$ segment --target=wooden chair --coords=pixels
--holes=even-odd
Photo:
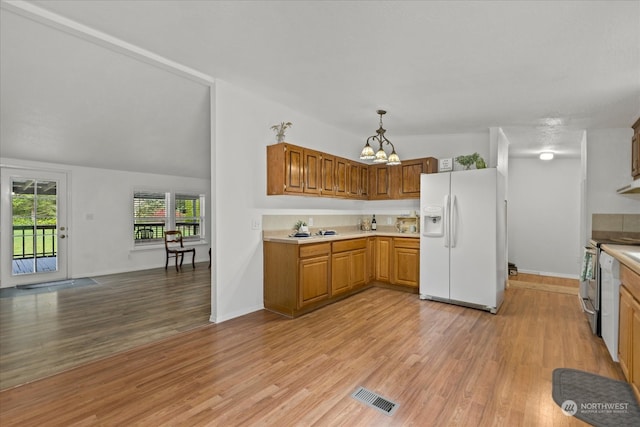
[[[195,248],[184,248],[182,234],[180,231],[166,231],[164,234],[165,247],[166,251],[166,256],[165,269],[167,269],[170,256],[176,258],[175,264],[177,272],[181,270],[185,252],[186,253],[192,252],[192,265],[195,269]],[[180,258],[180,263],[178,266],[178,258]]]

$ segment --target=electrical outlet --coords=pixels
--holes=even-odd
[[[392,225],[393,223],[393,219],[390,215],[388,218],[387,216],[387,223],[388,225]]]
[[[314,225],[314,221],[313,217],[309,217],[308,222],[307,221],[308,226],[312,226]]]

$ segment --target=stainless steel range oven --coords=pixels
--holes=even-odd
[[[640,245],[640,239],[629,236],[621,237],[593,238],[585,248],[583,267],[581,278],[579,297],[582,307],[589,321],[592,330],[594,334],[601,336],[601,313],[602,285],[600,263],[600,258],[602,251],[602,245],[608,244],[623,245]]]
[[[601,248],[601,243],[591,240],[585,248],[580,287],[579,297],[582,307],[590,324],[593,333],[599,336],[601,335],[600,316],[600,300],[601,296],[600,277],[599,259]]]

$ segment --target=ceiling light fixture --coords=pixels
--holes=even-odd
[[[360,155],[360,159],[365,160],[373,160],[374,163],[385,163],[388,165],[397,165],[401,164],[400,158],[395,151],[395,147],[385,136],[386,131],[383,127],[382,116],[387,112],[384,110],[377,110],[377,112],[380,116],[380,125],[376,132],[376,134],[367,138],[366,143]],[[389,144],[392,148],[391,154],[388,157],[383,148],[383,143]],[[379,144],[379,148],[376,153],[370,145],[370,141]]]
[[[545,152],[541,152],[539,156],[540,159],[543,160],[550,160],[554,158],[554,153],[549,151]]]

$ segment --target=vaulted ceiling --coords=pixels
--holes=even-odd
[[[511,141],[513,154],[525,153],[553,138],[557,146],[576,153],[583,129],[629,127],[640,114],[640,1],[309,1],[32,1],[30,3],[210,75],[246,88],[363,138],[377,128],[376,108],[389,110],[384,123],[392,123],[394,136],[457,133],[483,131],[492,126],[503,127]],[[189,94],[199,107],[202,95],[194,87]],[[95,71],[100,78],[109,78],[110,70]],[[36,54],[48,57],[45,45]],[[9,45],[3,40],[3,61]],[[72,68],[83,64],[65,64]]]

